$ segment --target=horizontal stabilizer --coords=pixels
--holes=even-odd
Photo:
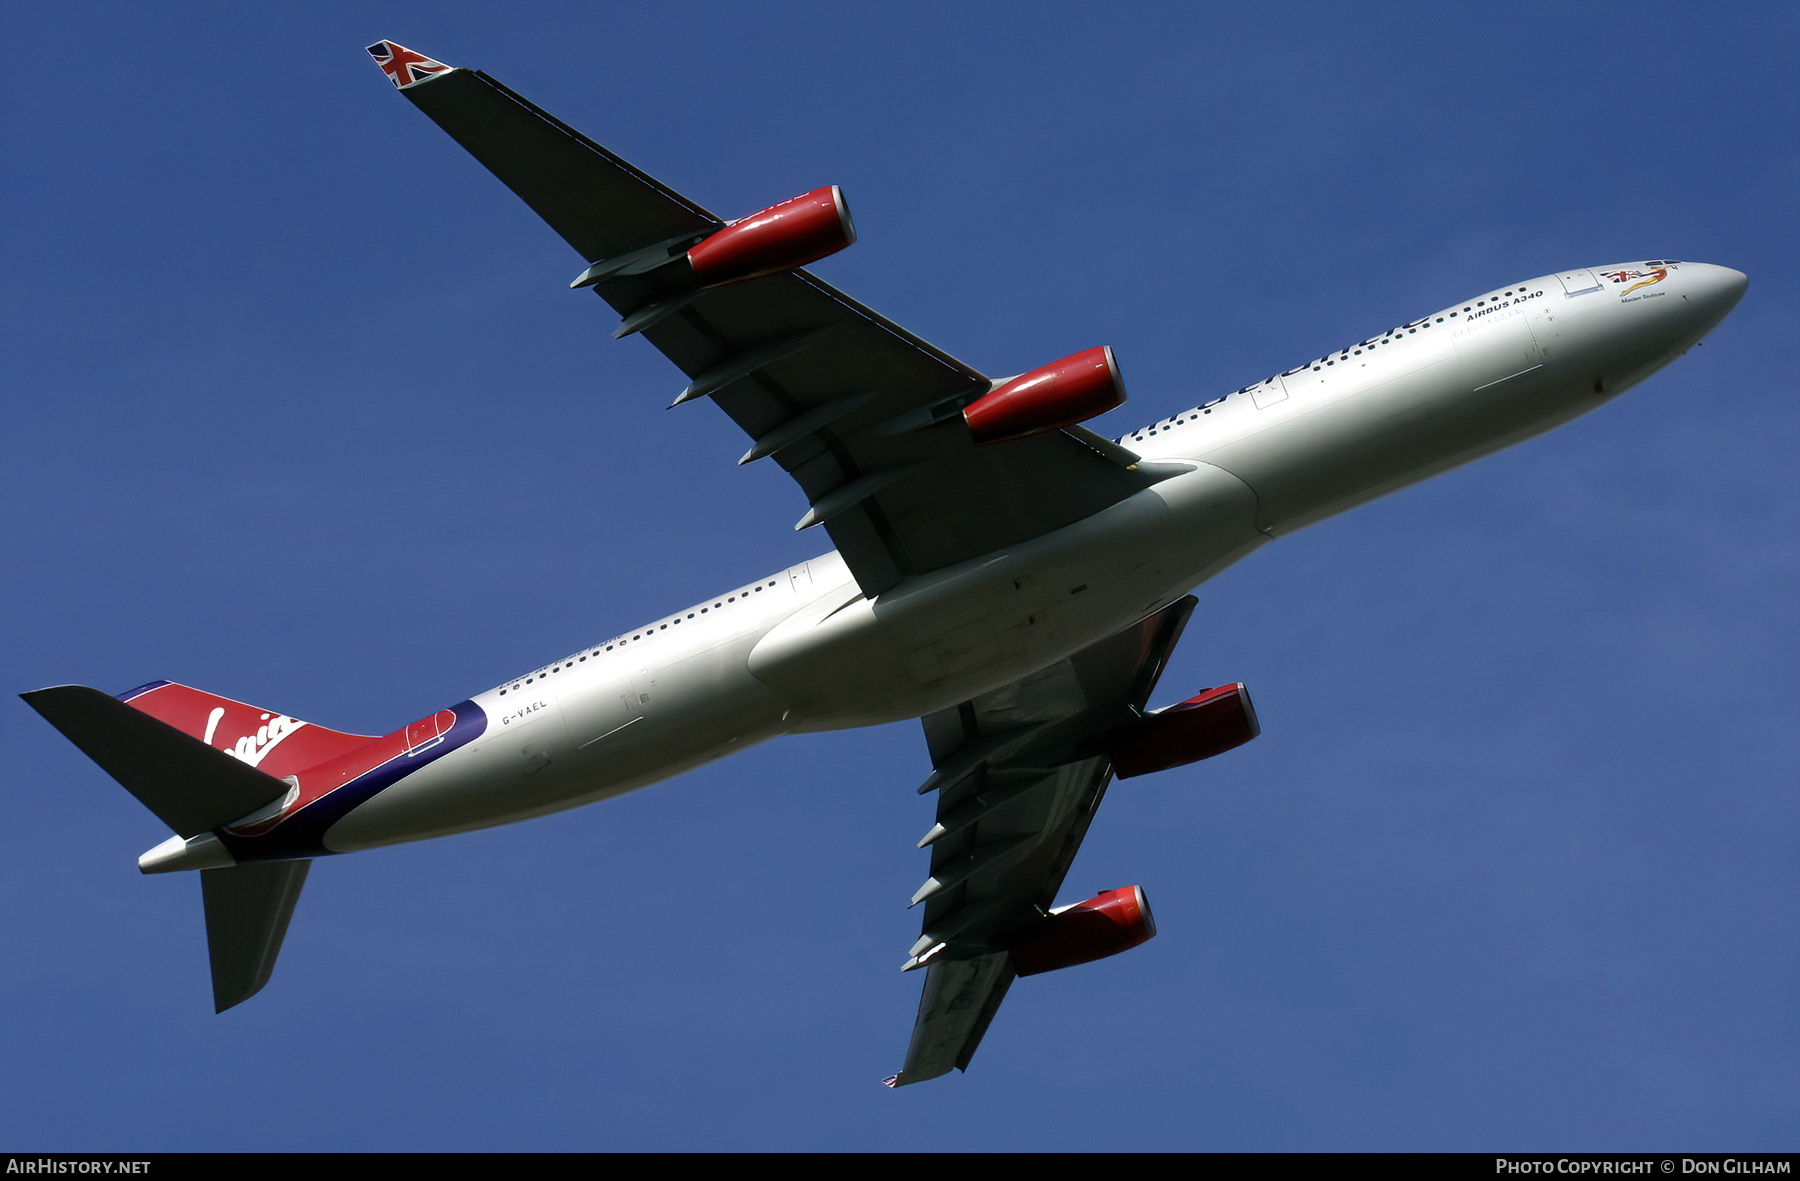
[[[221,1013],[261,991],[270,978],[311,864],[309,860],[260,862],[201,871],[215,1010]]]
[[[282,797],[289,785],[96,689],[71,684],[22,694],[22,698],[179,835],[194,836],[227,825]]]

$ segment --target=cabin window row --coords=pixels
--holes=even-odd
[[[597,657],[604,651],[608,652],[629,642],[647,638],[660,631],[668,630],[670,624],[678,624],[685,619],[690,620],[731,603],[747,598],[751,594],[774,588],[778,580],[772,580],[733,594],[713,604],[711,609],[703,607],[696,612],[689,612],[657,625],[652,625],[629,637],[619,637],[602,647],[598,646],[590,652],[550,667],[500,690],[498,695],[503,695],[586,661],[590,655]]]
[[[1383,344],[1392,343],[1401,334],[1416,334],[1419,328],[1427,328],[1459,316],[1459,312],[1452,311],[1444,315],[1430,317],[1391,329],[1382,335],[1339,350],[1335,358],[1328,354],[1311,363],[1280,373],[1280,377],[1294,376],[1310,369],[1316,372],[1335,365],[1336,361],[1359,355]],[[1233,395],[1225,395],[1164,423],[1118,438],[1115,442],[1140,441],[1159,432],[1197,419],[1197,414],[1211,414],[1211,408]],[[1526,293],[1526,288],[1522,287],[1488,297],[1461,309],[1466,313],[1488,302]],[[1234,394],[1245,394],[1276,379],[1272,377],[1238,389]]]

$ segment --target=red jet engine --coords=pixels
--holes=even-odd
[[[1126,400],[1124,384],[1110,346],[1100,346],[1083,351],[1016,377],[963,408],[963,416],[977,443],[993,443],[1066,428],[1115,408]]]
[[[689,249],[686,256],[700,287],[711,287],[797,268],[840,251],[857,240],[851,213],[838,185],[824,187],[781,202],[726,226]]]
[[[1192,763],[1213,756],[1243,744],[1260,734],[1260,723],[1245,685],[1241,682],[1207,690],[1187,700],[1145,716],[1108,749],[1118,778],[1129,778]]]
[[[1146,942],[1155,935],[1155,924],[1144,891],[1136,885],[1102,892],[1091,899],[1052,912],[1043,931],[1011,950],[1014,968],[1022,977],[1106,958]]]

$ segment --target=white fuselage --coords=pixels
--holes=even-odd
[[[1147,460],[1189,468],[1094,516],[1023,544],[906,581],[873,600],[865,598],[837,553],[830,553],[598,644],[473,698],[489,719],[482,736],[373,796],[331,827],[325,844],[339,852],[505,823],[623,794],[781,734],[879,724],[947,708],[1054,663],[1164,606],[1268,540],[1553,427],[1598,406],[1685,352],[1734,307],[1747,282],[1737,271],[1705,264],[1657,262],[1553,275],[1483,295],[1134,432],[1120,441]]]

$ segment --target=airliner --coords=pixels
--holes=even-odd
[[[1093,346],[1019,375],[993,379],[917,337],[802,269],[856,241],[843,191],[828,185],[728,221],[674,192],[488,76],[382,41],[368,51],[401,93],[534,210],[582,259],[570,287],[592,289],[620,318],[615,337],[642,336],[688,378],[674,404],[712,402],[750,438],[740,463],[774,462],[796,479],[808,505],[796,529],[822,528],[836,549],[583,647],[383,736],[349,734],[165,680],[113,695],[75,684],[32,691],[23,698],[174,831],[138,860],[143,873],[199,871],[216,1011],[244,1002],[268,982],[312,859],[520,821],[628,793],[778,736],[921,719],[931,767],[918,791],[935,796],[935,821],[922,836],[921,935],[899,960],[924,976],[918,1013],[895,1087],[966,1069],[1014,980],[1119,954],[1156,934],[1146,892],[1135,884],[1059,905],[1058,892],[1111,780],[1160,772],[1225,753],[1261,730],[1247,687],[1228,681],[1153,709],[1159,678],[1196,604],[1192,589],[1276,538],[1559,425],[1600,406],[1684,354],[1736,307],[1748,280],[1725,266],[1663,258],[1588,266],[1510,283],[1306,361],[1114,439],[1081,425],[1126,400],[1113,350]]]

